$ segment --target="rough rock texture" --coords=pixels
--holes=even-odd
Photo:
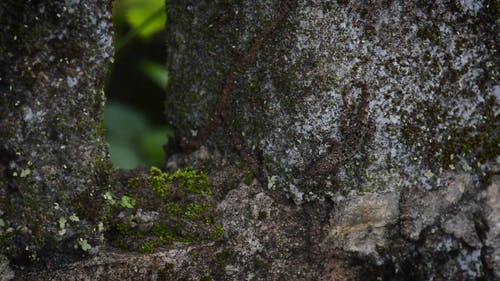
[[[352,197],[347,201],[341,203],[331,211],[330,218],[327,228],[328,232],[322,246],[326,247],[339,248],[347,252],[358,252],[367,255],[377,256],[377,248],[387,248],[391,242],[387,239],[391,236],[389,232],[398,223],[399,213],[399,192],[387,192],[380,194],[370,194]]]
[[[107,1],[9,1],[0,2],[0,237],[0,254],[5,255],[15,264],[21,265],[41,261],[58,263],[71,260],[70,252],[77,256],[93,251],[100,242],[101,233],[96,230],[102,219],[99,205],[102,200],[101,192],[107,185],[106,172],[108,166],[102,128],[102,111],[105,97],[103,91],[105,72],[113,54],[110,5]]]
[[[265,177],[273,177],[274,188],[285,191],[297,202],[342,190],[346,194],[361,191],[380,191],[417,185],[428,190],[442,185],[446,170],[482,171],[485,163],[499,153],[499,104],[498,3],[494,1],[350,1],[296,1],[263,0],[253,1],[169,1],[168,64],[171,74],[166,105],[168,118],[183,138],[192,139],[203,133],[213,119],[222,118],[207,140],[208,146],[226,152],[235,151],[234,136],[240,135],[242,146],[260,164],[259,171]],[[278,24],[260,47],[255,48],[265,29],[277,20]],[[364,100],[360,92],[364,86],[370,94],[368,100]],[[306,173],[310,168],[319,166],[323,172]],[[243,63],[251,52],[257,56],[247,64]],[[288,6],[292,7],[284,19],[279,16]],[[348,85],[357,82],[357,86]]]
[[[99,129],[103,95],[98,90],[102,86],[103,64],[109,57],[109,7],[97,1],[68,1],[52,4],[45,1],[1,2],[0,13],[8,31],[0,34],[1,103],[0,204],[0,275],[5,280],[267,280],[499,280],[499,233],[498,84],[497,24],[498,4],[476,1],[302,1],[186,1],[170,0],[169,66],[172,71],[167,112],[181,134],[176,148],[199,150],[172,155],[166,162],[167,173],[155,168],[148,170],[114,171],[109,178]],[[101,232],[106,246],[94,256],[67,264],[84,250],[94,252]],[[29,262],[40,260],[39,267],[22,267]]]
[[[486,256],[488,262],[491,266],[497,279],[500,279],[500,210],[500,178],[497,174],[493,179],[487,190],[486,200],[487,204],[486,217],[487,223],[489,230],[486,234],[486,239],[485,246],[487,246],[487,252]]]
[[[166,104],[168,117],[180,136],[174,149],[187,150],[206,145],[210,151],[246,164],[268,190],[265,194],[280,204],[285,204],[276,193],[285,194],[303,208],[309,268],[316,273],[303,278],[307,280],[487,280],[500,277],[493,269],[498,262],[498,234],[493,173],[499,160],[499,106],[498,3],[491,1],[295,1],[277,0],[247,1],[173,1],[168,2],[169,21],[168,60],[171,76]],[[250,256],[262,240],[247,223],[248,217],[235,215],[229,219],[230,232],[241,238]],[[273,225],[280,234],[280,225]]]
[[[499,280],[495,267],[498,262],[498,231],[487,226],[499,222],[493,213],[496,207],[484,208],[484,202],[493,202],[492,189],[499,184],[498,177],[494,177],[492,182],[481,185],[471,179],[470,174],[459,173],[449,174],[444,188],[426,192],[424,196],[419,189],[413,188],[402,191],[391,191],[340,198],[335,202],[328,201],[309,203],[299,206],[291,202],[279,202],[273,199],[269,191],[255,180],[249,184],[228,179],[235,176],[233,168],[220,166],[212,175],[215,191],[225,186],[229,189],[216,208],[224,229],[223,237],[214,241],[174,242],[156,248],[153,253],[139,254],[107,248],[96,257],[59,268],[35,273],[18,275],[18,280],[232,280],[434,280]],[[410,204],[407,198],[418,198],[422,196],[442,198],[442,200],[415,200]],[[422,225],[423,220],[426,224],[416,234],[414,225]]]

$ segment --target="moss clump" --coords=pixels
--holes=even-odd
[[[187,207],[185,213],[184,211],[184,216],[185,218],[193,220],[201,218],[206,211],[207,211],[209,206],[207,204],[203,204],[190,203]]]
[[[147,241],[142,244],[142,245],[138,250],[138,252],[143,253],[147,253],[151,252],[162,244],[162,241],[160,240],[150,240],[152,241]]]
[[[8,233],[5,233],[0,235],[0,245],[4,246],[2,245],[5,243],[6,243],[10,242],[13,238],[14,236],[12,232]]]
[[[183,210],[181,206],[178,203],[174,202],[169,202],[165,205],[164,209],[166,217],[167,216],[176,216],[181,214]]]
[[[235,254],[234,250],[229,249],[225,249],[219,252],[218,252],[214,255],[213,262],[213,269],[212,273],[217,277],[218,276],[224,276],[225,272],[225,268],[228,262],[232,259]]]
[[[179,170],[172,174],[169,178],[172,181],[179,181],[181,187],[187,189],[190,193],[195,194],[205,194],[210,195],[212,194],[211,185],[211,181],[205,171],[199,171],[189,168]]]
[[[163,173],[160,169],[156,167],[152,167],[150,170],[150,174],[148,178],[148,182],[151,186],[154,191],[156,192],[163,198],[165,197],[169,187],[167,183],[169,180],[169,174],[165,173]]]
[[[213,232],[211,236],[212,241],[213,240],[216,240],[220,238],[221,237],[222,237],[224,230],[222,226],[220,225],[216,227]]]
[[[164,173],[158,168],[152,167],[148,178],[148,182],[155,192],[157,192],[164,199],[169,188],[169,184],[176,183],[182,188],[186,189],[193,194],[203,194],[212,195],[211,182],[206,172],[196,170],[189,168],[178,170],[172,174]],[[133,178],[129,181],[129,185],[138,186],[138,179]]]
[[[234,253],[232,250],[228,249],[227,249],[222,250],[222,251],[215,254],[215,261],[219,264],[223,264],[232,257]]]
[[[139,188],[141,186],[141,182],[139,181],[141,181],[139,177],[133,177],[128,180],[128,186],[135,188]]]
[[[143,243],[141,247],[138,250],[139,252],[144,253],[150,252],[158,247],[174,242],[181,242],[188,243],[197,241],[202,240],[197,237],[183,236],[179,235],[177,230],[165,223],[161,223],[154,226],[151,231],[153,238]]]
[[[116,228],[121,235],[127,237],[142,238],[143,236],[143,234],[133,227],[132,226],[131,222],[127,223],[118,223],[116,226]]]
[[[223,227],[216,223],[219,217],[216,211],[216,202],[212,192],[211,181],[205,172],[189,168],[180,170],[173,173],[166,173],[153,166],[148,173],[140,171],[121,179],[122,186],[115,191],[115,197],[120,198],[114,206],[113,222],[108,234],[111,242],[118,246],[144,253],[152,251],[158,247],[175,242],[189,243],[206,240],[217,240],[223,235]]]

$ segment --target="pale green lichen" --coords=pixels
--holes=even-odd
[[[97,231],[99,232],[103,232],[104,230],[104,226],[103,222],[99,222],[97,227]]]
[[[106,191],[103,195],[103,198],[107,201],[112,205],[116,204],[116,201],[115,201],[113,196],[111,192],[110,191]]]
[[[76,222],[80,221],[79,217],[75,214],[73,214],[69,217],[70,221],[75,222]]]
[[[92,247],[87,241],[86,239],[80,238],[78,240],[78,244],[82,250],[86,252],[89,251]]]
[[[136,201],[136,200],[130,197],[126,196],[122,196],[120,200],[120,206],[124,207],[122,208],[127,208],[131,209],[135,207]]]
[[[67,220],[63,217],[60,217],[58,221],[59,225],[60,230],[61,229],[64,229],[66,225]]]

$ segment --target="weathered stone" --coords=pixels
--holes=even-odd
[[[402,193],[401,208],[401,231],[403,236],[409,239],[418,240],[423,229],[435,223],[437,218],[443,215],[449,207],[457,204],[461,198],[466,189],[472,189],[472,179],[470,174],[463,174],[457,175],[449,174],[449,177],[447,186],[438,190],[427,191],[417,188],[412,188],[404,189]]]
[[[471,218],[467,217],[466,213],[459,213],[449,219],[443,223],[443,227],[445,232],[453,235],[457,238],[461,239],[465,242],[471,247],[478,248],[482,246],[482,244],[476,232],[475,226]]]
[[[226,268],[227,280],[312,280],[315,273],[311,270],[311,265],[308,261],[309,253],[307,240],[305,236],[307,229],[307,223],[302,220],[302,213],[300,208],[292,206],[283,205],[276,202],[262,191],[261,187],[254,185],[248,186],[244,184],[229,192],[225,199],[220,203],[218,209],[222,217],[225,237],[235,255]]]
[[[495,165],[486,162],[498,156],[498,78],[497,30],[498,6],[486,1],[420,1],[416,2],[378,1],[261,0],[251,1],[169,1],[169,66],[172,71],[168,104],[169,119],[176,122],[180,136],[179,147],[202,149],[170,157],[166,169],[189,168],[174,176],[157,169],[113,172],[108,193],[103,147],[97,130],[102,94],[84,95],[101,86],[102,69],[98,69],[108,56],[100,52],[94,62],[88,53],[110,43],[107,16],[99,13],[100,5],[89,7],[82,1],[49,4],[45,1],[20,2],[33,20],[18,12],[21,22],[35,23],[42,7],[47,13],[49,37],[90,40],[91,45],[80,54],[72,54],[72,45],[46,40],[44,31],[33,41],[41,50],[19,43],[7,32],[0,34],[1,42],[23,47],[0,53],[0,57],[15,66],[11,75],[2,64],[2,86],[18,77],[27,82],[32,70],[36,81],[11,88],[20,99],[21,109],[2,91],[2,114],[8,117],[2,127],[1,162],[0,199],[10,207],[0,211],[0,242],[4,243],[16,235],[8,254],[19,280],[457,280],[495,280],[498,274],[498,188]],[[24,242],[28,240],[39,253],[48,248],[59,257],[56,261],[70,261],[70,255],[63,251],[76,245],[86,249],[104,226],[96,219],[106,212],[111,218],[106,242],[132,250],[154,251],[145,255],[108,248],[88,259],[70,264],[47,263],[45,268],[20,268]],[[200,147],[184,140],[208,132],[202,128],[221,117]],[[42,216],[42,228],[33,227],[32,214],[54,204],[51,195],[62,200]],[[92,76],[66,80],[74,63],[80,63]],[[50,239],[54,233],[71,239],[38,244],[34,230]],[[25,61],[38,58],[36,50],[48,56],[48,64],[31,65]],[[0,2],[0,19],[16,22],[3,8],[14,1]],[[27,212],[27,188],[40,200]],[[57,19],[77,21],[74,35]],[[58,115],[50,126],[41,111],[48,109]],[[49,55],[68,57],[68,63],[60,66]],[[102,18],[103,41],[94,36]],[[188,185],[200,180],[206,184],[190,191]],[[93,191],[74,200],[74,192]],[[93,211],[86,219],[75,210]],[[103,209],[100,200],[106,200],[112,209]],[[95,156],[102,156],[95,164],[88,161]],[[207,169],[207,173],[196,171],[191,166]],[[25,155],[26,151],[34,152],[33,160]],[[67,146],[73,154],[63,155]],[[35,146],[39,138],[44,147]],[[219,108],[209,115],[216,103]]]
[[[499,99],[498,22],[498,6],[490,1],[371,1],[298,1],[263,0],[259,1],[169,1],[168,66],[171,72],[166,104],[168,120],[176,126],[181,137],[194,140],[208,128],[213,120],[224,119],[213,128],[206,145],[224,152],[240,151],[254,156],[252,162],[260,162],[259,170],[265,178],[273,178],[273,187],[284,191],[299,202],[334,192],[373,191],[421,186],[430,189],[441,185],[447,170],[476,171],[500,152],[498,122]],[[255,48],[267,27],[274,27],[259,48]],[[360,91],[365,86],[370,94],[368,101],[363,101]],[[234,143],[234,135],[241,135],[243,152]],[[256,52],[255,61],[242,65],[247,55]],[[310,172],[311,167],[322,169],[322,173]],[[279,17],[291,6],[285,18]]]
[[[1,218],[6,226],[0,227],[0,253],[8,256],[14,264],[23,265],[39,261],[60,263],[69,262],[72,258],[86,255],[89,246],[95,248],[99,246],[101,233],[96,230],[99,223],[103,221],[103,212],[99,205],[102,201],[102,191],[106,187],[108,166],[102,124],[102,111],[105,98],[103,91],[106,70],[113,55],[110,2],[93,0],[89,1],[1,1],[0,6],[0,115],[0,206],[3,212]]]
[[[13,279],[14,277],[14,272],[9,266],[9,261],[4,255],[0,255],[0,281],[8,281]]]
[[[325,226],[327,234],[325,239],[322,243],[322,247],[330,250],[337,249],[341,249],[348,252],[355,252],[367,256],[377,256],[377,248],[388,248],[390,243],[390,229],[395,227],[398,222],[399,214],[399,192],[387,192],[379,194],[370,194],[348,198],[347,202],[343,202],[332,210],[329,224]]]
[[[486,218],[488,223],[489,228],[486,239],[485,243],[488,247],[487,260],[490,266],[493,270],[496,278],[500,280],[500,176],[493,176],[491,184],[487,187],[487,195],[486,204],[488,208],[486,212],[487,214]]]

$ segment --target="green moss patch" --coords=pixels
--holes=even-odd
[[[150,252],[160,246],[164,246],[175,242],[190,243],[202,241],[219,239],[223,234],[223,229],[219,222],[216,210],[216,201],[213,194],[211,181],[206,172],[189,168],[179,170],[173,173],[166,173],[153,166],[148,173],[141,171],[137,174],[129,174],[127,179],[122,179],[123,186],[110,193],[115,198],[122,198],[113,204],[112,226],[108,233],[108,237],[115,246],[145,253]]]

